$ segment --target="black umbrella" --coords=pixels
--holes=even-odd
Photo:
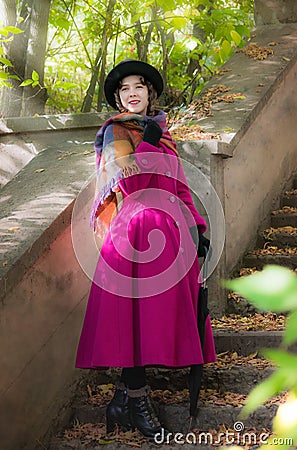
[[[203,268],[203,282],[200,287],[198,301],[198,314],[197,323],[198,329],[202,350],[203,351],[204,347],[205,331],[205,327],[206,319],[209,314],[208,303],[208,288],[206,283],[207,273],[207,265],[210,253],[204,245],[205,253]],[[193,419],[197,416],[198,411],[197,404],[199,396],[201,386],[203,369],[203,364],[197,364],[191,366],[189,377],[190,408],[190,421],[189,428],[191,428],[192,423]]]

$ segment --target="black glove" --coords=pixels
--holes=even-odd
[[[206,252],[204,247],[206,247],[208,251],[210,247],[210,240],[203,235],[196,226],[190,228],[190,232],[193,240],[195,244],[197,251],[199,257],[206,257]]]
[[[144,128],[143,142],[144,141],[149,143],[152,145],[157,146],[158,143],[162,135],[162,131],[160,127],[156,122],[151,119],[150,118]]]
[[[210,240],[204,236],[201,232],[198,231],[199,235],[198,253],[198,256],[201,257],[205,258],[210,247]],[[207,250],[204,249],[206,248]]]

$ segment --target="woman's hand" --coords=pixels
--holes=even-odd
[[[151,119],[150,118],[144,128],[144,130],[143,141],[144,141],[154,146],[157,146],[160,139],[162,135],[162,131],[160,127],[156,122]]]

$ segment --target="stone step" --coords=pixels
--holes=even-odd
[[[280,248],[293,247],[293,248],[297,247],[297,227],[285,226],[283,227],[273,228],[269,228],[263,231],[263,237],[268,241],[270,246],[276,246]]]
[[[288,206],[297,207],[297,189],[294,189],[290,191],[286,191],[281,197],[281,207]]]
[[[181,433],[186,434],[191,430],[195,430],[202,444],[208,443],[213,449],[211,435],[214,430],[218,430],[223,424],[227,429],[231,428],[234,431],[233,425],[238,421],[238,416],[242,408],[229,405],[227,406],[204,405],[200,406],[197,418],[192,424],[192,426],[189,430],[189,406],[187,402],[176,404],[159,404],[158,409],[159,418],[163,425],[173,433]],[[272,420],[276,413],[278,405],[274,404],[267,406],[261,406],[248,418],[241,422],[244,428],[242,432],[250,428],[261,430],[271,430]],[[74,440],[74,442],[61,437],[57,437],[52,440],[49,450],[74,449],[99,449],[99,445],[95,442],[91,443],[87,446],[83,440]],[[105,411],[105,407],[93,407],[91,408],[86,408],[83,416],[75,417],[81,423],[97,423],[101,424],[99,430],[104,434]],[[122,448],[127,448],[122,442],[120,448],[115,441],[107,445],[107,449]],[[152,443],[150,444],[147,440],[143,440],[141,447],[146,449],[149,448],[156,448]],[[171,443],[172,447],[164,441],[159,444],[157,448],[177,448]],[[130,445],[133,445],[133,437],[130,441]],[[105,438],[103,434],[101,438]],[[147,446],[152,445],[152,447]]]
[[[202,388],[214,390],[220,392],[224,392],[231,391],[235,393],[247,395],[255,384],[259,383],[269,376],[273,373],[274,368],[270,366],[253,365],[248,364],[237,365],[221,368],[216,364],[209,364],[204,366],[203,373]],[[188,388],[188,383],[189,369],[171,370],[162,369],[155,375],[148,373],[147,378],[149,385],[154,389],[168,389],[172,391],[182,390]],[[254,365],[257,358],[253,360]]]
[[[280,346],[283,334],[283,331],[238,331],[234,330],[215,330],[214,332],[216,349],[217,353],[222,353],[226,351],[231,351],[236,352],[241,355],[248,355],[258,351],[263,348],[275,348]]]
[[[158,449],[165,450],[173,450],[180,449],[181,444],[176,437],[177,443],[173,444],[164,442],[164,444],[156,444],[148,440],[144,440],[141,444],[138,439],[134,444],[129,437],[125,439],[125,434],[121,434],[113,441],[107,442],[102,442],[107,450],[119,450],[123,449],[130,450],[135,447],[147,450],[154,450]],[[102,445],[95,442],[88,444],[77,439],[68,440],[61,437],[53,439],[48,450],[102,450]],[[189,443],[182,443],[182,450],[193,450],[193,443],[188,436]],[[213,445],[199,445],[199,449],[204,450],[213,450]],[[201,439],[202,443],[206,439],[210,440],[212,438],[208,437],[204,438],[204,435],[201,435]],[[215,438],[212,440],[215,442]]]
[[[289,209],[288,207],[281,210],[279,210],[273,211],[271,215],[271,226],[275,228],[287,226],[297,227],[297,208],[293,208]]]
[[[273,372],[274,368],[264,359],[257,357],[256,353],[250,355],[246,358],[237,358],[236,352],[229,353],[225,352],[222,355],[223,361],[218,354],[218,363],[213,363],[205,365],[203,370],[202,389],[210,389],[219,392],[224,392],[231,391],[235,393],[247,395],[255,384],[261,382]],[[147,382],[153,390],[168,390],[173,392],[180,391],[188,388],[189,368],[176,369],[158,368],[147,368],[146,372]],[[86,404],[90,395],[96,395],[100,384],[93,380],[86,379],[78,398],[77,404]],[[115,375],[110,377],[100,386],[109,386],[110,383],[115,384],[118,380],[118,375],[114,374]],[[228,358],[223,362],[225,355]],[[89,390],[92,394],[88,394]],[[237,364],[236,360],[240,361]]]
[[[198,417],[193,427],[205,431],[216,429],[222,424],[233,429],[233,425],[237,421],[241,406],[234,406],[237,401],[236,396],[240,397],[239,405],[242,405],[244,398],[256,384],[271,375],[273,368],[267,365],[255,354],[249,355],[245,362],[244,358],[240,357],[242,363],[237,365],[238,355],[228,352],[218,355],[218,362],[204,366],[203,384],[199,402],[199,410]],[[189,369],[147,368],[147,375],[148,382],[152,388],[160,419],[163,424],[174,433],[187,433],[189,421],[189,406],[187,386]],[[90,371],[77,393],[78,397],[71,405],[71,412],[68,412],[69,428],[74,424],[88,424],[105,423],[105,417],[106,405],[109,399],[95,398],[98,388],[97,380],[108,384],[118,379],[119,369],[110,369],[106,371]],[[216,346],[229,346],[233,352],[236,347],[245,353],[247,349],[263,346],[278,346],[282,332],[249,332],[219,331],[214,329]],[[262,406],[249,418],[244,422],[245,430],[249,427],[270,429],[272,420],[277,410],[276,403],[269,406]],[[78,449],[96,449],[103,448],[98,443],[94,442],[87,445],[84,440],[75,439],[70,441],[63,437],[55,437],[51,442],[48,450]],[[167,395],[168,389],[174,392],[179,391],[181,395],[181,403],[168,404],[155,399]],[[111,442],[106,449],[126,448],[123,442]],[[215,404],[228,393],[231,404],[222,400],[222,407]],[[148,441],[145,440],[140,447],[148,448]],[[208,449],[214,448],[211,446],[200,447]],[[168,443],[164,448],[170,448]],[[133,438],[129,445],[133,445]],[[231,364],[234,357],[235,363]],[[167,390],[163,393],[159,390]],[[136,442],[134,446],[140,446]],[[100,428],[105,430],[104,425]],[[86,386],[89,380],[90,385]]]
[[[205,405],[200,405],[197,420],[197,425],[199,429],[206,430],[217,427],[222,424],[231,426],[235,423],[242,408],[229,405],[225,406]],[[184,432],[188,429],[189,411],[189,403],[185,402],[176,404],[163,404],[155,402],[158,410],[160,421],[169,429],[175,432]],[[85,405],[75,410],[74,416],[74,420],[78,420],[79,423],[105,423],[105,415],[106,405],[100,406]],[[246,427],[251,426],[269,428],[271,427],[271,421],[275,414],[277,407],[277,405],[263,406],[244,422]]]
[[[295,253],[289,254],[256,254],[250,253],[246,254],[243,260],[243,267],[254,267],[258,269],[263,269],[264,266],[268,264],[275,264],[290,268],[290,269],[295,270],[297,267],[297,252]]]

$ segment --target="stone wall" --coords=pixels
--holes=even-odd
[[[297,15],[296,0],[254,0],[255,8],[255,21],[257,26],[272,24],[297,23]]]

